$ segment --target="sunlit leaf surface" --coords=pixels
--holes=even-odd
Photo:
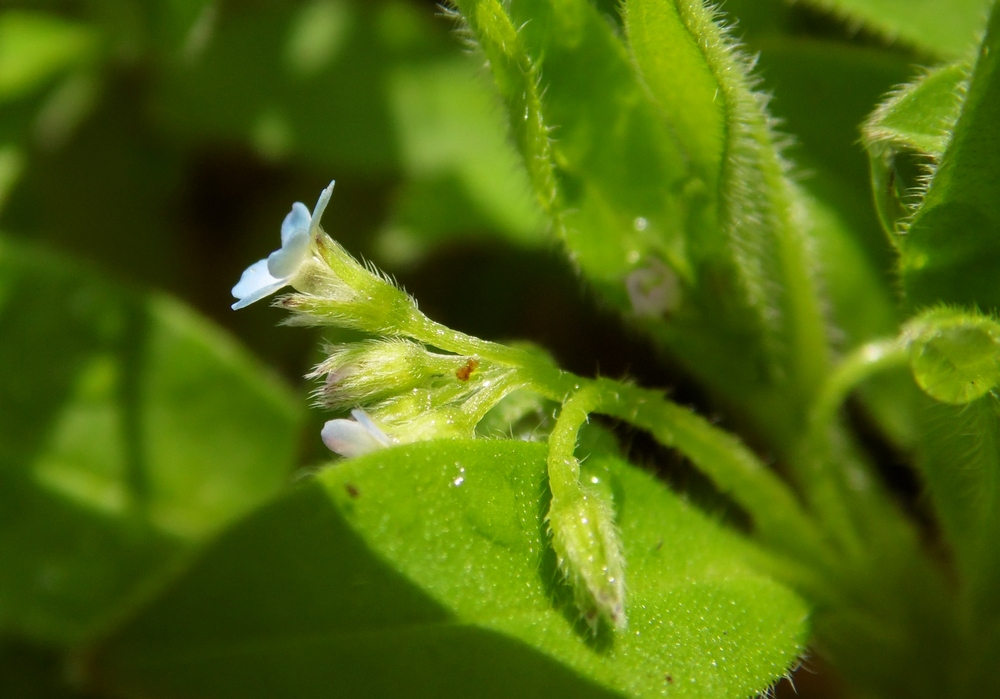
[[[591,457],[584,476],[613,492],[628,560],[628,629],[613,633],[605,627],[595,638],[577,615],[570,590],[559,580],[544,524],[547,496],[543,446],[510,441],[458,441],[415,444],[336,464],[286,498],[262,510],[222,537],[173,588],[119,631],[99,654],[93,672],[100,682],[154,698],[208,691],[214,697],[317,697],[335,694],[357,697],[505,696],[623,696],[744,697],[762,690],[783,673],[801,651],[807,611],[794,594],[753,569],[754,551],[639,470],[607,457]]]

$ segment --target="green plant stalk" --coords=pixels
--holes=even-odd
[[[662,445],[680,451],[751,515],[762,538],[784,552],[822,563],[825,568],[833,563],[826,553],[827,546],[813,520],[804,510],[786,484],[739,440],[691,411],[670,402],[659,392],[604,378],[586,379],[561,370],[545,358],[521,349],[508,347],[469,336],[430,320],[415,309],[402,328],[414,338],[451,352],[475,355],[500,363],[520,367],[528,386],[551,400],[565,403],[571,394],[587,395],[587,411],[620,419],[647,431]],[[573,452],[557,441],[558,453]]]

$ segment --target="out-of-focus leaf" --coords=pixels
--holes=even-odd
[[[941,301],[992,310],[1000,309],[1000,286],[995,282],[1000,275],[1000,11],[994,10],[989,29],[982,45],[954,132],[908,229],[900,260],[900,273],[907,296],[914,306],[930,305]]]
[[[443,61],[396,67],[389,81],[389,93],[405,169],[409,178],[401,192],[390,239],[385,243],[406,244],[394,237],[409,234],[411,249],[426,248],[430,242],[458,234],[483,233],[488,225],[521,245],[536,245],[543,240],[544,227],[522,165],[503,134],[505,129],[497,98],[465,56]]]
[[[750,48],[760,52],[759,70],[774,97],[769,105],[784,129],[795,138],[789,149],[806,188],[834,208],[851,228],[852,237],[862,245],[873,271],[889,280],[893,258],[877,220],[867,179],[869,167],[865,149],[859,139],[859,126],[870,114],[886,93],[912,76],[914,70],[909,59],[881,50],[832,41],[776,35],[755,39]]]
[[[191,546],[274,494],[285,482],[295,454],[298,411],[289,393],[220,333],[170,299],[121,289],[59,261],[3,242],[0,257],[0,439],[0,629],[57,644],[74,643],[116,614],[159,575],[164,575]]]
[[[1000,383],[1000,324],[984,316],[938,309],[924,314],[910,323],[908,333],[913,336],[912,369],[917,383],[939,403],[925,413],[918,462],[924,474],[944,531],[956,554],[971,612],[969,617],[978,633],[990,632],[1000,614],[1000,551],[996,545],[1000,530],[1000,402],[991,390]]]
[[[357,697],[476,697],[623,696],[740,697],[762,691],[792,663],[802,648],[806,610],[795,595],[752,569],[749,545],[718,527],[644,473],[610,457],[591,456],[585,474],[613,492],[629,564],[629,629],[592,636],[572,605],[572,593],[559,580],[546,533],[545,447],[513,441],[453,441],[415,444],[340,463],[283,500],[255,514],[212,546],[175,586],[114,635],[98,653],[91,672],[99,684],[154,698],[209,692],[213,697],[317,697],[335,694]]]
[[[82,24],[68,21],[50,14],[8,10],[0,14],[0,104],[16,99],[32,91],[61,72],[91,58],[97,47],[97,37],[92,29]]]
[[[390,263],[410,261],[445,239],[467,235],[499,235],[522,245],[538,244],[543,227],[520,164],[504,138],[502,120],[494,96],[447,32],[447,23],[411,3],[396,1],[374,3],[345,0],[318,0],[295,7],[291,5],[258,7],[231,13],[203,11],[211,26],[199,50],[172,54],[162,61],[162,81],[153,100],[168,129],[195,141],[222,140],[248,144],[266,159],[307,162],[331,171],[377,176],[405,175],[389,224],[376,246],[381,257]]]
[[[68,673],[61,655],[46,649],[36,647],[0,636],[0,696],[21,699],[88,699],[88,696],[73,690],[68,680]]]
[[[796,140],[789,150],[800,170],[803,185],[820,200],[809,209],[817,263],[829,303],[829,313],[838,331],[834,339],[837,349],[846,352],[866,342],[897,333],[900,320],[893,270],[892,246],[887,243],[873,206],[867,177],[868,164],[864,148],[859,142],[859,124],[869,115],[884,93],[913,73],[907,60],[888,52],[836,42],[775,34],[757,38],[751,46],[760,51],[760,70],[773,94],[772,109]],[[903,447],[912,445],[918,431],[914,405],[919,396],[908,376],[901,372],[876,376],[859,390],[866,406],[892,440]]]
[[[897,40],[931,54],[947,57],[960,55],[972,46],[983,27],[993,0],[892,0],[798,0],[831,12],[850,24],[863,26],[890,40]]]
[[[168,127],[185,135],[201,138],[248,142],[266,158],[279,159],[291,157],[329,167],[332,162],[365,174],[384,171],[397,161],[397,143],[383,89],[389,55],[381,49],[376,22],[376,6],[338,0],[297,6],[291,4],[259,6],[250,11],[228,13],[216,20],[210,39],[192,60],[175,59],[164,66],[163,81],[155,96],[156,110]]]

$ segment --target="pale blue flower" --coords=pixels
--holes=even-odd
[[[348,458],[363,455],[391,445],[392,441],[388,437],[362,409],[355,409],[351,411],[353,419],[338,419],[327,421],[321,432],[321,437],[324,443],[331,451]]]
[[[254,263],[244,271],[239,281],[232,289],[233,296],[239,300],[231,306],[235,310],[240,309],[265,297],[290,284],[303,264],[309,257],[322,215],[331,197],[335,181],[323,190],[311,215],[305,205],[300,202],[294,203],[291,211],[285,218],[281,227],[282,247],[267,257]]]

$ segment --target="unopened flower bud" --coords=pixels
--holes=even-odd
[[[604,494],[597,490],[580,486],[572,495],[558,499],[554,497],[547,518],[559,567],[573,587],[577,606],[592,628],[596,628],[599,618],[603,617],[618,629],[626,627],[624,573],[624,558],[612,508]]]
[[[351,412],[353,419],[337,419],[328,421],[324,426],[321,432],[321,437],[325,445],[332,451],[342,456],[349,458],[366,454],[391,445],[392,441],[388,437],[363,410],[356,409]]]
[[[375,340],[341,346],[333,349],[330,356],[316,368],[309,378],[326,377],[323,385],[315,394],[321,404],[333,408],[372,404],[394,395],[402,394],[418,387],[429,387],[435,384],[460,383],[456,376],[471,360],[467,357],[432,353],[418,343],[406,340]]]

